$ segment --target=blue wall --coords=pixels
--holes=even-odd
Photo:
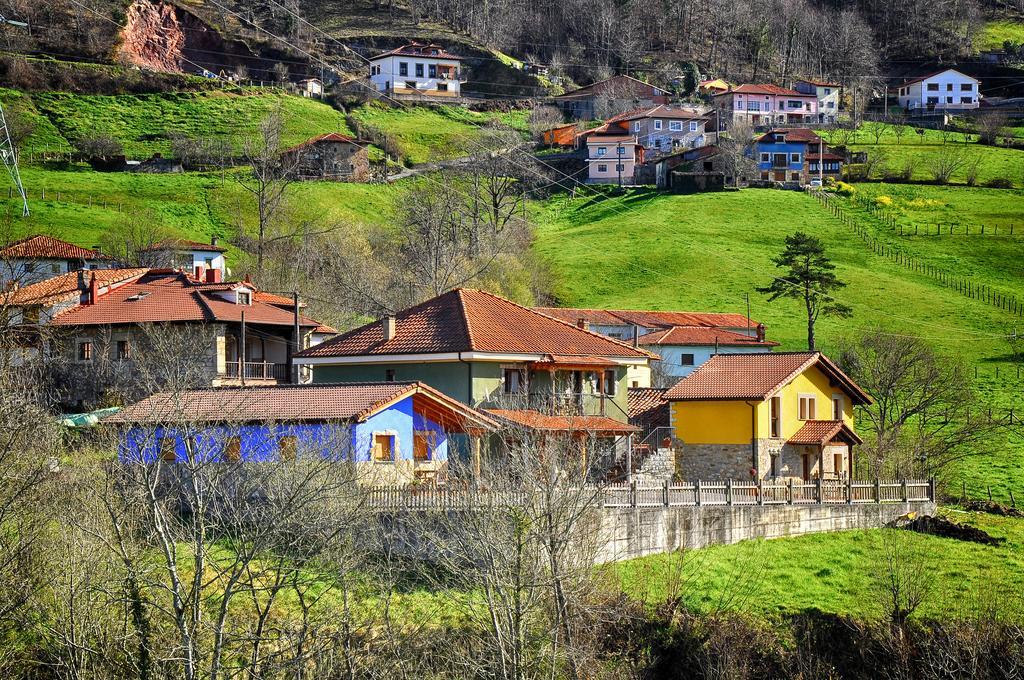
[[[773,154],[782,153],[787,153],[787,170],[798,171],[802,170],[804,164],[807,146],[805,143],[792,142],[776,143],[758,142],[756,150],[759,170],[764,171],[779,168],[773,168],[771,159],[766,162],[760,160],[760,154],[765,153]],[[796,163],[792,162],[790,154],[799,152],[800,156],[800,161]]]
[[[186,439],[195,442],[195,455],[205,460],[221,460],[224,444],[229,437],[239,437],[242,460],[263,462],[279,460],[279,439],[288,436],[295,436],[299,456],[338,457],[363,462],[370,461],[373,436],[375,432],[394,434],[397,438],[396,460],[412,460],[414,431],[432,431],[436,433],[436,446],[429,459],[442,462],[448,459],[449,436],[439,424],[413,412],[413,398],[409,396],[359,423],[322,422],[318,423],[249,423],[234,425],[213,425],[191,424],[183,428],[135,425],[122,433],[119,448],[119,458],[130,461],[155,462],[160,454],[163,437],[174,437],[176,456],[180,461],[186,458]]]

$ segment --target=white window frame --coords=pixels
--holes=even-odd
[[[662,130],[662,120],[660,119],[655,119],[654,122],[654,129],[657,130]]]
[[[790,153],[789,163],[800,163],[801,161],[801,154],[799,153]]]
[[[694,132],[698,131],[699,125],[697,121],[690,121],[689,124],[689,130],[690,132]]]
[[[597,147],[597,156],[600,157],[604,157],[607,153],[607,147]]]
[[[503,394],[510,395],[522,395],[526,393],[527,380],[526,369],[520,366],[502,366],[502,384]],[[516,379],[509,381],[509,375],[514,375]],[[513,390],[513,383],[518,383]]]
[[[771,162],[771,154],[768,152],[763,152],[760,154],[761,162]]]
[[[370,448],[369,452],[370,458],[370,462],[373,464],[392,465],[401,459],[399,434],[397,430],[390,429],[388,430],[373,430],[370,439]],[[388,436],[392,437],[391,460],[377,460],[374,456],[373,450],[377,436]]]
[[[832,412],[833,420],[843,420],[843,414],[845,406],[843,394],[833,393],[831,398],[832,404]],[[836,410],[838,404],[838,418],[837,416]]]
[[[634,121],[633,126],[633,131],[636,132],[640,132],[641,126],[641,125],[640,121]]]
[[[674,120],[669,122],[669,130],[674,132],[678,131],[682,131],[682,121]]]

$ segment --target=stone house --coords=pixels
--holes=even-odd
[[[870,404],[872,399],[829,359],[819,352],[774,353],[717,355],[665,392],[673,434],[682,444],[680,468],[686,479],[752,479],[840,480],[852,478],[854,446],[863,443],[854,430],[854,407]]]
[[[5,290],[33,284],[58,275],[73,271],[102,269],[114,266],[112,258],[97,250],[85,248],[46,235],[36,234],[16,241],[0,250],[0,289]]]
[[[605,124],[610,131],[622,130],[621,132],[635,136],[637,140],[647,151],[649,156],[667,153],[679,148],[694,148],[717,142],[717,133],[712,122],[714,115],[709,115],[695,108],[665,105],[634,110],[609,118]],[[712,127],[708,129],[709,122]]]
[[[282,162],[300,180],[328,180],[358,182],[368,182],[371,176],[368,149],[369,142],[362,141],[337,133],[331,133],[318,136],[282,152]]]

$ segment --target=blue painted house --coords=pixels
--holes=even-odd
[[[840,175],[843,157],[829,152],[823,140],[810,129],[802,128],[773,129],[757,139],[755,151],[760,179],[778,182],[793,182],[805,184],[819,175],[818,163],[825,162],[820,175],[836,177]]]
[[[360,466],[365,481],[372,483],[403,483],[443,479],[457,439],[471,443],[498,427],[492,417],[457,401],[418,381],[338,384],[292,385],[205,389],[156,394],[105,419],[104,423],[120,427],[119,455],[122,460],[149,463],[172,463],[176,461],[261,462],[287,461],[312,456],[351,461]]]

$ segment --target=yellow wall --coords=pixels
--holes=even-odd
[[[676,437],[688,444],[749,444],[751,440],[751,407],[744,401],[680,401],[671,403],[671,417]]]
[[[750,406],[744,401],[680,401],[672,403],[672,422],[676,436],[686,443],[699,444],[732,444],[749,443],[751,439],[751,423]],[[804,395],[814,395],[816,399],[815,420],[832,420],[832,394],[843,394],[843,419],[852,429],[853,425],[853,408],[850,397],[839,387],[830,386],[828,377],[815,366],[793,379],[776,394],[781,397],[782,439],[789,439],[803,426],[803,421],[799,420],[799,396]],[[758,439],[770,438],[770,403],[766,400],[757,405],[755,424]]]

